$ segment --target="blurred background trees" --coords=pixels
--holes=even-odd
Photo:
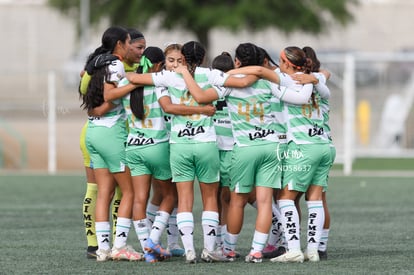
[[[140,28],[145,28],[151,20],[159,20],[161,27],[168,30],[176,28],[182,28],[193,33],[205,47],[209,49],[209,31],[215,28],[222,28],[234,31],[245,29],[252,31],[256,31],[271,27],[278,29],[286,33],[294,31],[301,31],[316,34],[322,32],[328,27],[333,24],[345,25],[351,21],[353,17],[350,11],[351,5],[358,5],[358,0],[297,0],[293,1],[279,0],[191,0],[179,0],[175,1],[155,0],[150,1],[138,0],[119,0],[115,1],[103,0],[96,0],[89,2],[89,0],[48,0],[49,4],[63,13],[71,17],[80,17],[81,7],[90,6],[87,17],[89,22],[82,22],[95,26],[104,19],[109,20],[110,25],[117,25]],[[85,27],[80,24],[78,29],[80,34]]]

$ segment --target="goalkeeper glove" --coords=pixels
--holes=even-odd
[[[101,68],[110,64],[115,60],[119,58],[115,56],[114,55],[105,53],[106,54],[100,54],[94,57],[91,61],[86,64],[85,68],[86,72],[90,75],[93,75],[93,72],[97,69]]]

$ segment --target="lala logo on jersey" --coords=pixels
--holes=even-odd
[[[313,128],[312,128],[308,130],[308,135],[311,137],[318,135],[323,135],[324,131],[325,130],[321,127],[319,127],[316,123],[315,125],[314,123]]]
[[[146,138],[144,137],[144,133],[138,132],[138,133],[137,137],[133,137],[128,140],[128,146],[136,146],[143,145],[154,144],[154,142],[153,138]]]
[[[179,137],[190,136],[195,136],[198,134],[204,133],[205,131],[203,126],[193,127],[191,122],[187,121],[186,126],[186,128],[179,131],[178,136]]]
[[[263,129],[260,127],[255,126],[255,132],[253,133],[249,133],[249,138],[250,140],[254,140],[260,138],[264,138],[268,136],[268,135],[275,134],[275,131],[270,129]]]

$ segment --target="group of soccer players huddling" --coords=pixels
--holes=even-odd
[[[279,62],[274,62],[265,49],[251,43],[240,43],[233,54],[223,52],[206,65],[206,50],[200,42],[170,43],[163,49],[147,46],[143,34],[137,30],[120,27],[110,27],[103,33],[102,44],[87,58],[79,87],[83,109],[89,114],[80,138],[88,184],[83,205],[85,228],[88,242],[87,257],[98,261],[117,260],[156,262],[175,256],[184,257],[187,263],[195,263],[200,259],[206,262],[234,262],[241,256],[236,248],[243,223],[245,205],[250,204],[258,211],[250,251],[244,258],[245,262],[260,263],[267,257],[272,262],[316,262],[327,258],[327,246],[330,218],[326,203],[326,194],[328,174],[335,157],[329,126],[329,90],[325,83],[330,76],[329,72],[321,69],[314,50],[310,47],[289,46],[280,51]],[[198,256],[194,243],[195,225],[193,211],[195,182],[199,184],[202,204],[201,222],[203,239],[203,248]],[[302,252],[300,237],[300,222],[307,222],[307,247]],[[132,225],[141,247],[137,250],[126,243]],[[307,205],[307,220],[301,219],[300,200],[303,194]],[[163,232],[167,233],[166,244],[161,243]]]

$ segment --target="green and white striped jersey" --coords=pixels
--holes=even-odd
[[[280,133],[279,140],[280,143],[286,143],[287,141],[286,137],[287,129],[287,117],[284,111],[284,101],[279,98],[279,97],[275,96],[270,99],[271,106],[271,110],[272,110],[276,125],[278,125],[279,129],[278,132]],[[280,72],[280,68],[278,67],[273,71],[277,74],[281,73]],[[278,86],[278,87],[280,91],[280,86]]]
[[[171,129],[171,125],[172,115],[167,113],[162,110],[163,112],[164,118],[164,122],[167,130],[170,135]],[[168,96],[169,98],[169,93],[167,92],[163,92],[164,88],[165,89],[169,90],[165,87],[155,87],[155,93],[157,94],[158,100],[163,96]]]
[[[213,120],[215,127],[217,138],[217,147],[221,150],[228,151],[233,149],[234,143],[234,139],[232,131],[232,124],[231,120],[226,101],[224,100],[218,100],[215,105],[216,107],[216,112],[214,116],[213,115]]]
[[[330,93],[329,89],[326,85],[326,78],[324,74],[315,72],[311,73],[317,77],[319,81],[314,90],[315,95],[315,103],[320,107],[313,110],[317,112],[318,110],[323,113],[322,114],[323,118],[324,138],[328,139],[329,142],[332,143],[331,130],[330,131],[329,120],[329,116],[330,108],[329,103]]]
[[[285,102],[285,113],[287,116],[287,141],[293,141],[298,144],[328,143],[328,140],[324,134],[324,118],[319,106],[316,97],[313,101],[311,96],[307,104],[297,105]],[[299,90],[303,85],[297,83],[288,75],[284,73],[279,73],[280,81],[280,85],[293,89]]]
[[[323,124],[324,138],[326,138],[330,144],[331,142],[332,144],[331,130],[329,124],[329,115],[330,109],[329,104],[329,100],[325,98],[322,98],[319,93],[316,93],[316,97],[319,107],[319,108],[322,113],[323,119]]]
[[[130,94],[128,94],[121,99],[126,113],[129,127],[126,150],[132,149],[136,146],[141,146],[152,145],[163,142],[166,142],[170,139],[164,121],[164,114],[161,107],[158,102],[158,98],[155,92],[155,86],[145,86],[143,91],[144,99],[143,105],[144,107],[144,119],[142,120],[136,117],[132,112],[130,104]],[[124,86],[128,84],[128,80],[125,78],[121,81],[119,86]]]
[[[235,141],[238,146],[249,146],[266,144],[279,142],[279,136],[284,134],[283,129],[283,125],[279,125],[275,119],[270,100],[274,96],[273,91],[278,90],[278,86],[268,81],[260,79],[254,83],[250,87],[242,88],[224,88],[219,90],[219,97],[225,97],[230,114],[232,124],[233,134]]]
[[[170,143],[189,143],[212,142],[216,142],[216,135],[212,117],[200,114],[195,114],[186,116],[178,115],[172,116],[171,124]],[[187,106],[199,106],[187,89],[185,82],[181,75],[173,72],[165,71],[152,74],[154,85],[159,86],[167,87],[168,90],[164,89],[162,93],[171,97],[171,102],[174,104],[183,104]],[[195,71],[194,78],[200,87],[205,90],[216,85],[222,86],[228,76],[228,75],[218,70],[206,68],[197,67]]]

